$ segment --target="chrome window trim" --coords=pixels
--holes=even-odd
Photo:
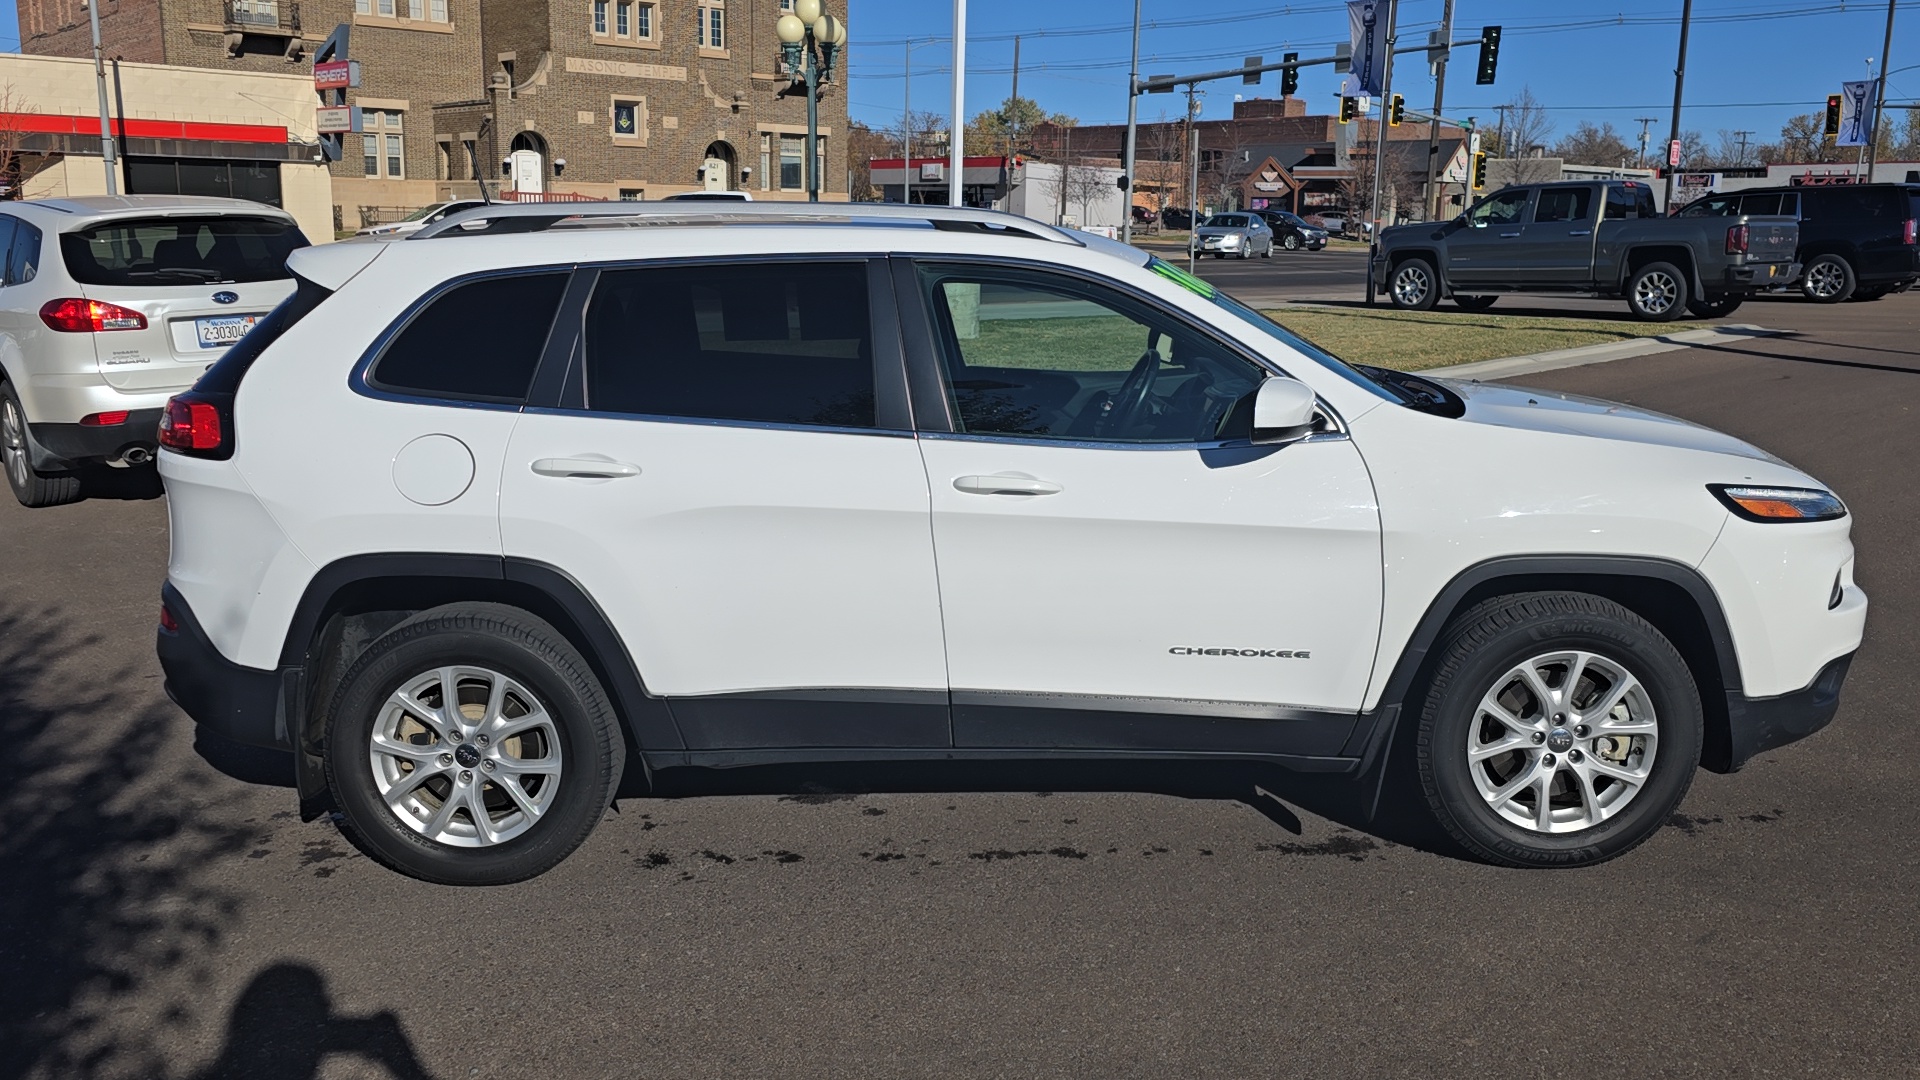
[[[518,410],[527,415],[558,416],[586,419],[599,419],[649,423],[855,435],[912,439],[916,433],[902,429],[865,428],[667,415],[542,406],[530,406]]]

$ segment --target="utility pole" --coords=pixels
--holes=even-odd
[[[1449,47],[1440,52],[1436,60],[1434,76],[1435,84],[1433,115],[1430,121],[1428,152],[1428,216],[1430,220],[1439,220],[1441,216],[1442,193],[1440,180],[1439,141],[1440,116],[1443,112],[1445,79],[1449,59],[1454,13],[1454,0],[1445,0],[1440,32],[1442,44]]]
[[[1011,97],[1009,108],[1013,111],[1008,118],[1008,135],[1006,147],[1007,158],[1011,158],[1018,141],[1019,125],[1019,102],[1018,85],[1020,62],[1020,35],[1015,35],[1014,40]]]
[[[106,194],[118,195],[117,158],[109,115],[105,68],[103,58],[99,13],[100,0],[92,0],[88,3],[97,86],[102,151],[105,170]]]
[[[1122,224],[1122,241],[1131,244],[1133,217],[1133,191],[1136,185],[1135,170],[1136,165],[1137,105],[1139,86],[1139,55],[1141,0],[1135,0],[1133,21],[1132,54],[1129,71],[1127,123],[1122,158],[1122,172],[1127,186],[1123,194],[1124,210]]]
[[[1393,51],[1396,39],[1398,0],[1389,0],[1388,6],[1385,66],[1381,93],[1382,115],[1376,115],[1374,122],[1376,131],[1371,201],[1369,209],[1373,224],[1370,246],[1377,251],[1382,224],[1381,201],[1387,127],[1383,113],[1392,99]],[[1368,304],[1373,299],[1369,288]],[[1369,267],[1373,263],[1370,254]]]
[[[960,207],[964,205],[963,190],[964,168],[964,134],[965,130],[964,99],[966,31],[966,0],[954,0],[953,81],[953,116],[950,137],[949,207]]]
[[[1506,142],[1505,116],[1507,110],[1510,106],[1506,104],[1493,105],[1498,114],[1497,129],[1497,140],[1500,156],[1508,158],[1514,157]]]
[[[1866,172],[1868,151],[1874,140],[1873,133],[1870,132],[1868,142],[1859,148],[1856,158],[1856,175],[1861,178],[1860,183],[1870,179],[1870,172]],[[1875,60],[1870,57],[1865,59],[1868,77],[1867,83],[1871,84],[1875,82],[1873,71]],[[1886,70],[1883,64],[1882,71]]]
[[[1679,140],[1685,71],[1692,4],[1693,0],[1684,0],[1678,54],[1678,61],[1675,73],[1676,78],[1669,145]],[[1665,206],[1672,207],[1675,195],[1677,180],[1676,170],[1670,163],[1666,163],[1664,169],[1666,175],[1665,196]]]
[[[1646,166],[1646,151],[1649,139],[1649,128],[1652,123],[1657,121],[1657,117],[1642,117],[1633,119],[1642,126],[1639,136],[1639,156],[1637,162],[1637,167],[1643,170]]]
[[[1193,232],[1198,229],[1198,195],[1197,191],[1200,153],[1196,111],[1196,84],[1189,82],[1187,93],[1188,97],[1187,114],[1188,119],[1189,167],[1189,274],[1195,271],[1195,248]]]
[[[905,71],[903,101],[903,164],[904,168],[903,183],[903,202],[909,206],[912,202],[912,173],[913,169],[911,151],[912,129],[912,117],[910,92],[911,74],[911,56],[912,44],[909,40],[905,45]]]
[[[1738,153],[1736,166],[1744,166],[1747,160],[1746,153],[1749,137],[1757,132],[1750,130],[1737,130],[1733,133],[1738,139]]]
[[[1881,75],[1875,88],[1875,107],[1869,136],[1866,180],[1871,182],[1874,168],[1877,163],[1877,140],[1886,94],[1887,73],[1891,68],[1890,52],[1894,26],[1896,0],[1888,0],[1888,6],[1885,36],[1881,58]]]

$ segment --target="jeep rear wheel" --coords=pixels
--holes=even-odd
[[[617,788],[625,754],[611,707],[587,663],[556,629],[527,613],[501,605],[464,604],[435,609],[408,619],[369,646],[344,677],[328,722],[327,776],[349,826],[368,853],[407,875],[442,884],[503,884],[535,876],[560,862],[586,838]]]
[[[1622,854],[1645,840],[1666,821],[1688,790],[1702,747],[1702,712],[1692,674],[1672,644],[1651,625],[1612,601],[1586,594],[1537,593],[1493,599],[1462,615],[1448,631],[1418,726],[1418,770],[1427,800],[1441,826],[1468,851],[1493,863],[1519,867],[1591,865]]]

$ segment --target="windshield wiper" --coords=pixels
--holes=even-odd
[[[170,275],[184,276],[193,281],[211,283],[222,280],[222,272],[211,268],[189,267],[170,267],[150,270],[134,270],[125,272],[128,278],[157,278]]]

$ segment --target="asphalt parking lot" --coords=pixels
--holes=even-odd
[[[1836,723],[1810,741],[1763,756],[1735,777],[1701,773],[1671,825],[1629,857],[1582,872],[1499,871],[1456,857],[1402,798],[1365,823],[1346,792],[1276,771],[1183,766],[780,770],[676,778],[669,798],[626,798],[573,857],[542,879],[501,889],[456,891],[402,879],[358,854],[329,821],[299,822],[283,761],[205,744],[164,696],[151,644],[168,529],[163,498],[134,481],[80,505],[32,513],[0,499],[0,730],[9,764],[0,806],[0,1078],[947,1076],[1331,1077],[1908,1076],[1919,1070],[1920,816],[1910,769],[1920,756],[1912,665],[1920,650],[1920,484],[1920,294],[1834,307],[1759,300],[1736,316],[1789,334],[1541,374],[1519,382],[1629,401],[1732,431],[1831,482],[1854,510],[1859,579],[1875,605]]]

